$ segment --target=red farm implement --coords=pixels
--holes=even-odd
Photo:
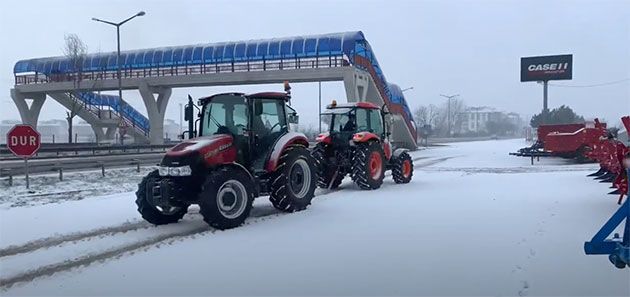
[[[606,137],[601,137],[598,142],[594,143],[591,150],[585,153],[586,157],[600,163],[600,169],[596,172],[588,175],[604,183],[612,183],[611,188],[617,189],[608,194],[619,195],[618,204],[621,204],[623,198],[628,192],[628,176],[624,168],[624,159],[630,155],[630,147],[619,140],[614,138],[612,134],[608,133]],[[625,116],[622,119],[626,132],[630,131],[630,116]]]
[[[626,267],[630,267],[630,199],[626,198],[626,200],[593,237],[592,239],[584,244],[584,250],[587,255],[608,255],[610,262],[617,268],[622,269]],[[628,190],[630,186],[630,148],[622,142],[609,137],[608,139],[603,139],[588,155],[599,162],[601,167],[599,172],[589,175],[605,181],[610,181],[617,190],[611,193],[619,193],[618,205],[622,202],[624,195],[628,195]],[[625,116],[622,119],[627,135],[630,131],[630,116]],[[612,234],[625,221],[622,237],[617,233]],[[613,234],[612,238],[608,237]]]
[[[574,158],[582,162],[589,160],[586,155],[606,132],[606,124],[601,123],[596,119],[593,124],[572,124],[550,125],[542,125],[538,127],[537,132],[538,139],[532,146],[520,149],[515,153],[510,153],[511,155],[529,157],[540,157],[555,156],[567,158]]]

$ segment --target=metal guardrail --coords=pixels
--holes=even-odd
[[[86,154],[93,155],[129,154],[134,153],[138,154],[165,151],[179,142],[170,143],[159,145],[142,144],[134,145],[99,145],[94,143],[82,144],[78,143],[68,144],[55,144],[47,143],[43,144],[36,155],[31,159],[39,159],[54,158],[64,154],[73,153],[76,155],[85,156]],[[14,157],[5,144],[1,144],[0,147],[0,160],[17,160],[22,158]]]
[[[323,55],[314,57],[291,57],[283,58],[281,57],[250,61],[246,60],[219,62],[177,65],[149,65],[139,68],[121,68],[121,78],[157,77],[218,73],[264,71],[309,68],[326,68],[347,66],[351,63],[342,55]],[[15,74],[15,85],[48,83],[72,81],[118,79],[118,74],[116,70],[103,70],[101,71],[85,71],[80,74],[68,72],[69,73],[57,73],[48,75],[40,73]]]
[[[43,159],[37,159],[29,160],[29,174],[35,174],[59,172],[61,180],[62,171],[95,170],[101,169],[104,173],[105,168],[138,167],[144,165],[155,165],[159,163],[163,156],[162,152],[157,152],[149,154],[131,154],[117,155],[85,156],[81,158],[65,158]],[[14,176],[24,175],[25,169],[24,162],[20,160],[12,160],[0,162],[0,177],[9,177],[10,184]]]

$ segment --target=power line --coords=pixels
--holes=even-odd
[[[558,87],[575,88],[584,88],[597,87],[618,84],[630,81],[630,78],[626,78],[620,80],[602,83],[589,85],[569,85],[555,84],[549,83],[550,86]]]

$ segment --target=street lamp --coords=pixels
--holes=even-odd
[[[143,10],[134,15],[122,21],[123,22],[116,23],[96,18],[92,18],[93,21],[101,22],[106,24],[111,25],[116,27],[117,35],[117,69],[118,85],[118,89],[120,104],[120,114],[121,112],[120,119],[122,124],[122,111],[124,102],[122,96],[122,90],[121,67],[121,61],[120,57],[121,53],[120,46],[120,27],[124,24],[136,17],[143,16],[146,14]],[[121,135],[121,143],[122,145],[123,138]]]
[[[451,114],[450,107],[450,103],[451,99],[459,96],[459,94],[451,95],[450,96],[446,95],[440,94],[440,96],[447,98],[448,102],[447,120],[448,128],[448,135],[450,138],[451,134],[451,120],[450,118]]]
[[[407,87],[409,88],[402,89],[401,92],[410,91],[408,90],[412,90],[415,88],[413,87]]]

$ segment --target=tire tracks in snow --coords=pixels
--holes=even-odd
[[[51,264],[45,265],[0,279],[0,289],[7,289],[18,283],[29,282],[41,277],[52,275],[56,273],[90,265],[96,262],[104,262],[109,259],[118,259],[128,253],[134,254],[136,250],[143,249],[148,250],[154,245],[158,247],[164,243],[169,245],[188,237],[193,237],[208,232],[214,235],[218,230],[205,225],[180,232],[163,233],[144,240],[122,245],[116,247]],[[0,258],[25,254],[24,256],[33,251],[55,247],[68,243],[75,243],[95,237],[109,236],[143,229],[160,228],[144,221],[129,223],[95,229],[89,231],[72,233],[55,237],[50,237],[34,240],[18,246],[10,246],[0,250]],[[281,212],[271,208],[259,208],[259,213],[252,214],[243,225],[247,225],[272,218],[291,214]],[[456,156],[439,158],[416,157],[412,159],[416,168],[420,168],[443,162]],[[314,198],[319,198],[337,191],[327,191],[319,194]],[[429,159],[417,165],[416,162],[423,159]]]

